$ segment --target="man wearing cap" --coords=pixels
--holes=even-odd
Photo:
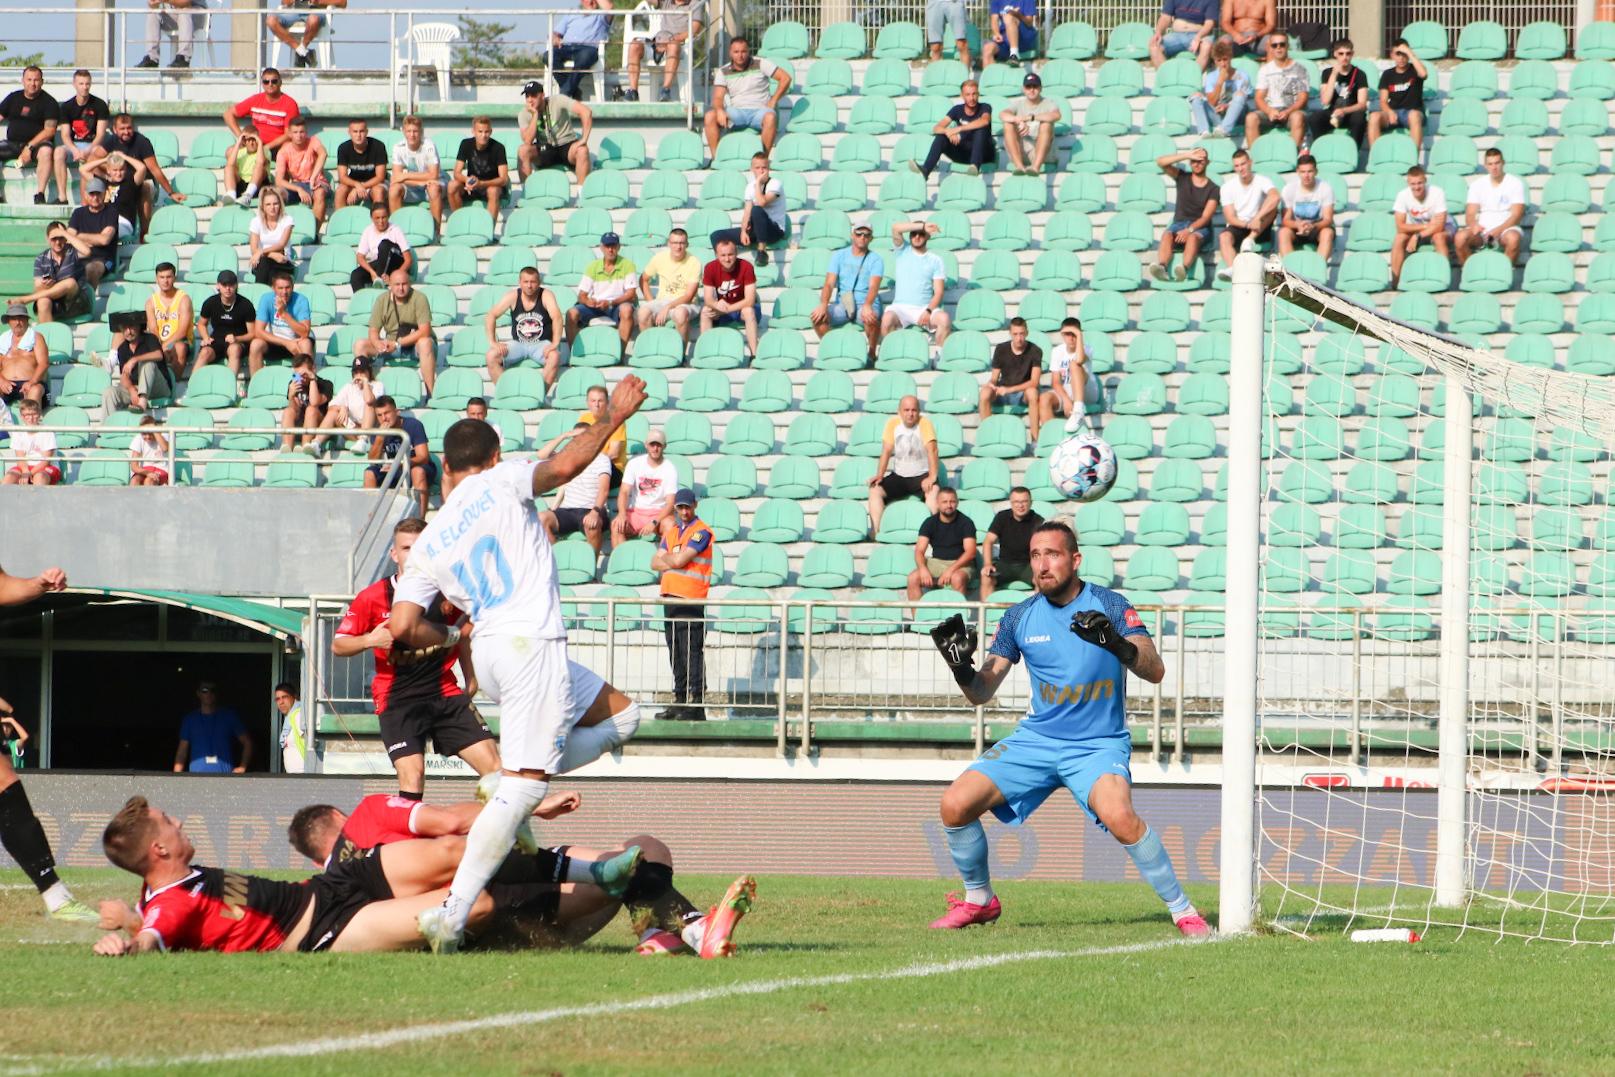
[[[645,439],[646,452],[631,459],[624,470],[618,495],[618,513],[612,524],[613,547],[632,538],[657,537],[673,517],[673,492],[678,485],[677,469],[665,456],[666,437],[662,428],[651,428]]]
[[[583,183],[592,168],[588,146],[592,125],[592,110],[573,98],[562,94],[546,95],[542,81],[534,80],[523,85],[522,92],[525,102],[519,121],[521,144],[518,150],[518,167],[521,181],[525,181],[533,171],[559,167],[571,167],[579,184]]]
[[[713,559],[714,537],[709,527],[697,517],[695,492],[683,487],[674,495],[674,516],[664,524],[650,567],[661,573],[660,594],[669,601],[664,607],[664,628],[673,674],[673,706],[662,713],[664,720],[704,720],[704,602],[709,590]]]
[[[705,266],[702,277],[703,301],[701,316],[701,329],[703,333],[715,327],[740,325],[744,331],[749,354],[755,358],[758,346],[757,280],[755,270],[749,262],[738,257],[735,240],[726,237],[717,241],[715,248],[715,258]]]
[[[638,281],[638,271],[631,261],[620,257],[620,237],[614,231],[603,233],[600,242],[600,258],[588,264],[579,283],[576,303],[566,314],[567,344],[571,346],[583,328],[597,320],[603,320],[617,327],[624,349],[627,344],[634,325],[634,306]]]
[[[691,319],[700,312],[696,301],[701,284],[702,263],[688,253],[688,233],[682,228],[672,228],[668,234],[667,247],[653,256],[641,275],[639,288],[642,301],[638,307],[637,318],[640,331],[672,323],[686,348]],[[653,299],[650,288],[653,279],[658,287]]]
[[[934,343],[939,347],[946,341],[951,319],[941,308],[946,280],[945,266],[940,257],[929,250],[929,238],[941,230],[935,223],[898,220],[892,226],[895,265],[893,301],[882,316],[881,336],[915,325],[934,333]]]
[[[1029,72],[1023,79],[1023,98],[1007,105],[1002,112],[1004,142],[1014,173],[1036,176],[1041,175],[1052,147],[1055,124],[1060,118],[1059,108],[1055,103],[1043,97],[1041,76]],[[1026,147],[1029,143],[1033,149],[1028,163]]]
[[[13,302],[5,309],[6,329],[0,333],[0,407],[31,400],[43,407],[48,403],[49,369],[48,347],[42,334],[31,326],[27,306]]]
[[[69,218],[67,229],[68,241],[85,261],[85,277],[89,288],[94,291],[104,275],[116,270],[119,233],[119,213],[107,202],[107,184],[99,177],[93,177],[83,182],[83,205],[75,208]]]
[[[862,327],[866,336],[869,360],[873,361],[876,356],[882,310],[878,294],[885,274],[884,259],[870,248],[873,232],[868,224],[859,224],[852,229],[850,247],[838,250],[831,256],[820,295],[820,302],[809,315],[814,332],[822,339],[830,330],[855,322]]]
[[[413,288],[407,268],[399,267],[388,276],[386,293],[377,297],[373,305],[367,337],[354,343],[355,357],[375,358],[383,362],[397,359],[413,352],[419,364],[422,381],[429,395],[435,388],[435,340],[431,309],[426,293]]]
[[[557,378],[560,358],[557,337],[561,315],[554,293],[543,288],[540,273],[536,267],[528,266],[519,271],[518,286],[494,304],[484,316],[485,334],[490,343],[485,356],[490,381],[496,385],[506,366],[528,361],[540,363],[546,390],[552,388]],[[511,335],[508,343],[499,339],[496,322],[508,313]]]
[[[252,303],[238,293],[239,281],[235,270],[221,270],[216,279],[216,294],[205,299],[198,314],[200,330],[195,370],[219,360],[227,363],[232,372],[239,375],[254,328],[257,313]]]
[[[48,247],[33,261],[34,289],[30,294],[13,298],[10,302],[23,305],[36,304],[38,322],[49,322],[59,315],[65,317],[89,306],[89,295],[84,288],[85,269],[79,251],[69,243],[66,226],[54,220],[45,229]]]
[[[250,763],[252,742],[234,708],[218,707],[216,688],[212,681],[201,681],[195,689],[199,707],[183,717],[173,769],[174,773],[244,773]],[[240,750],[238,763],[233,748],[237,746]]]
[[[961,84],[961,102],[951,107],[934,125],[932,142],[923,164],[909,160],[909,167],[928,179],[944,155],[955,163],[964,165],[966,174],[978,176],[982,165],[997,160],[992,135],[992,105],[980,99],[978,81],[970,79]]]
[[[134,311],[112,315],[111,320],[117,342],[111,356],[111,383],[103,392],[102,403],[105,416],[109,417],[123,409],[144,411],[153,406],[153,398],[173,398],[174,380],[164,359],[162,346],[157,337],[145,329],[144,312]]]

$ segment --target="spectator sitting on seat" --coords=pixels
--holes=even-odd
[[[299,104],[288,94],[282,93],[282,76],[278,69],[266,66],[261,73],[261,92],[249,96],[224,110],[223,119],[232,136],[239,141],[242,131],[239,120],[250,116],[252,125],[262,141],[262,151],[273,156],[289,138],[290,122],[300,114]]]
[[[539,515],[552,543],[567,535],[582,532],[598,559],[608,525],[607,506],[612,471],[610,457],[603,450],[571,480],[560,488],[554,496],[554,507],[543,511]],[[549,460],[564,442],[568,442],[580,432],[588,430],[590,424],[579,422],[569,431],[553,438],[537,451],[536,458],[541,461]]]
[[[1215,137],[1232,138],[1246,113],[1253,95],[1252,85],[1248,76],[1232,65],[1233,47],[1225,41],[1219,41],[1211,49],[1213,64],[1203,77],[1203,91],[1190,96],[1192,127],[1197,134]]]
[[[136,204],[131,193],[127,195],[121,190],[112,200],[122,216],[128,218],[128,209],[137,205],[139,219],[138,223],[142,238],[148,228],[155,202],[155,188],[161,188],[173,202],[184,203],[187,195],[176,190],[157,160],[155,149],[149,139],[139,133],[130,114],[122,112],[113,118],[111,130],[102,138],[80,169],[81,181],[98,172],[103,172],[110,186],[133,182],[139,186],[139,200]],[[122,156],[129,173],[120,178],[110,171],[111,159]]]
[[[314,68],[318,66],[316,55],[312,47],[315,39],[325,23],[327,18],[306,9],[346,8],[348,0],[281,0],[282,12],[267,14],[265,22],[270,32],[293,51],[294,68]],[[294,38],[292,33],[301,24],[303,29],[301,39]]]
[[[1313,141],[1335,130],[1344,128],[1361,149],[1367,136],[1370,110],[1370,90],[1366,73],[1354,63],[1355,47],[1349,38],[1341,38],[1332,45],[1333,64],[1321,71],[1321,109],[1308,114],[1306,126]]]
[[[89,309],[91,296],[84,288],[85,266],[77,250],[70,244],[66,227],[58,220],[46,226],[47,248],[36,257],[33,267],[34,289],[31,293],[11,299],[11,303],[35,306],[38,322],[52,322],[59,316],[64,318]]]
[[[286,212],[279,189],[271,188],[261,192],[257,213],[249,224],[249,262],[256,281],[260,284],[269,284],[280,274],[291,274],[294,266],[294,249],[291,242],[295,222]]]
[[[920,524],[914,548],[915,569],[907,577],[907,596],[910,601],[918,601],[926,591],[936,588],[950,588],[964,596],[974,578],[977,547],[974,522],[958,511],[958,494],[951,487],[941,486],[936,493],[936,512]]]
[[[691,319],[699,314],[697,299],[701,284],[702,264],[688,252],[688,233],[682,228],[672,228],[668,235],[666,249],[653,256],[639,277],[640,301],[636,318],[640,330],[671,324],[679,334],[683,346],[687,347]],[[652,298],[651,283],[654,279],[657,286],[656,295]]]
[[[1306,68],[1289,57],[1289,35],[1278,31],[1267,38],[1268,60],[1259,69],[1256,81],[1255,107],[1245,115],[1247,146],[1254,144],[1259,136],[1269,130],[1287,130],[1298,149],[1303,145],[1306,131],[1306,106],[1309,96],[1310,83]]]
[[[1102,396],[1101,388],[1091,366],[1091,357],[1083,340],[1080,320],[1074,317],[1066,317],[1060,326],[1057,343],[1050,350],[1048,358],[1051,381],[1049,392],[1040,395],[1041,423],[1049,423],[1058,413],[1067,416],[1066,429],[1071,432],[1086,425],[1087,405],[1099,405]]]
[[[1257,243],[1271,242],[1272,228],[1280,201],[1279,191],[1267,177],[1253,171],[1250,154],[1241,148],[1234,153],[1232,159],[1235,175],[1224,181],[1217,195],[1226,225],[1219,235],[1219,253],[1224,265],[1218,272],[1220,279],[1231,280],[1231,267],[1237,253],[1254,249]]]
[[[885,273],[884,259],[870,248],[873,232],[871,225],[859,224],[852,229],[850,247],[840,249],[830,258],[818,305],[809,316],[814,332],[821,339],[832,329],[856,322],[862,327],[866,337],[868,358],[871,363],[876,359],[882,310],[879,293]]]
[[[151,414],[145,414],[140,419],[138,431],[131,440],[129,451],[130,467],[130,486],[167,486],[170,480],[169,437],[160,430],[159,420]]]
[[[621,426],[608,438],[603,451],[611,460],[612,471],[611,484],[615,488],[620,484],[627,462],[627,426]],[[590,425],[606,419],[609,400],[606,388],[602,385],[591,386],[586,395],[586,408],[578,413],[576,421]]]
[[[44,336],[31,326],[27,306],[14,302],[6,308],[6,329],[0,333],[0,406],[31,401],[42,406],[48,404],[49,376],[49,352]]]
[[[117,213],[119,241],[135,238],[140,225],[147,191],[147,171],[143,162],[116,151],[110,155],[91,161],[80,168],[81,186],[88,185],[92,179],[101,179],[105,186],[106,201]]]
[[[758,152],[753,155],[739,215],[740,227],[714,230],[709,237],[714,250],[726,239],[740,247],[755,247],[754,259],[757,266],[767,266],[769,259],[768,246],[784,241],[789,227],[781,180],[771,177],[767,153]]]
[[[74,210],[70,216],[66,232],[68,242],[83,259],[87,287],[93,294],[104,275],[115,272],[120,226],[118,211],[108,204],[106,197],[106,183],[97,176],[83,182],[84,204]]]
[[[451,212],[460,208],[469,199],[485,199],[489,214],[497,219],[499,206],[509,187],[508,157],[504,145],[492,137],[492,119],[486,116],[479,116],[473,119],[473,136],[462,140],[458,149],[453,174],[448,187],[448,199]]]
[[[663,67],[661,86],[657,96],[657,101],[666,102],[674,100],[674,88],[684,46],[692,35],[698,35],[702,28],[699,12],[692,14],[692,0],[655,0],[654,6],[660,17],[659,28],[651,43],[653,63],[661,63]],[[627,87],[623,96],[626,101],[639,101],[638,86],[640,69],[644,59],[645,41],[637,38],[626,45]]]
[[[873,475],[869,481],[868,509],[871,521],[871,538],[878,537],[885,504],[913,497],[922,497],[928,511],[936,512],[940,469],[938,445],[933,424],[921,415],[918,398],[910,394],[900,400],[897,415],[888,420],[883,431],[881,452]]]
[[[932,333],[934,345],[939,348],[946,340],[951,322],[947,313],[941,309],[946,280],[946,269],[941,257],[928,250],[929,238],[941,230],[935,223],[899,220],[892,223],[894,251],[894,299],[881,318],[881,337],[903,328],[915,326]]]
[[[233,374],[239,375],[255,328],[256,310],[251,302],[239,294],[239,279],[234,270],[221,270],[216,279],[216,294],[205,299],[199,311],[200,331],[195,370],[219,361],[226,362]]]
[[[566,313],[566,338],[570,348],[582,329],[597,320],[604,320],[617,327],[622,343],[625,349],[634,323],[633,309],[638,281],[637,269],[630,260],[620,257],[620,237],[614,232],[606,232],[601,237],[600,248],[601,257],[587,265],[579,282],[576,302]]]
[[[297,356],[314,354],[311,320],[311,305],[307,297],[294,291],[292,272],[282,269],[273,279],[271,292],[261,297],[258,303],[248,352],[249,374],[256,374],[266,362],[289,362]]]
[[[1199,68],[1204,72],[1210,61],[1220,15],[1220,0],[1164,0],[1149,45],[1150,59],[1158,67],[1172,57],[1185,52],[1191,54]]]
[[[401,269],[408,274],[413,272],[415,258],[409,242],[401,228],[391,222],[390,210],[385,202],[377,202],[370,207],[370,223],[361,235],[356,251],[356,267],[350,275],[350,286],[355,292],[374,285],[383,285],[394,271]]]
[[[583,77],[597,64],[611,34],[610,20],[604,15],[592,12],[612,10],[612,0],[579,0],[580,13],[569,13],[554,22],[549,67],[561,92],[571,98],[580,98]]]
[[[1368,117],[1368,138],[1370,146],[1382,135],[1398,127],[1405,129],[1412,141],[1416,156],[1422,146],[1425,116],[1424,107],[1424,83],[1428,76],[1428,70],[1405,39],[1399,39],[1392,48],[1393,66],[1380,75],[1378,93],[1378,108]]]
[[[429,395],[435,390],[435,335],[430,304],[425,293],[413,287],[406,269],[401,267],[389,274],[385,293],[377,296],[372,308],[367,336],[354,344],[355,357],[374,358],[383,362],[401,358],[413,352],[419,365],[422,381]]]
[[[336,203],[338,207],[368,203],[375,206],[386,207],[388,194],[387,175],[387,150],[380,142],[369,137],[367,123],[363,120],[351,120],[348,125],[349,138],[338,147],[337,160]]]
[[[191,297],[176,286],[176,268],[173,263],[164,261],[155,267],[155,288],[145,305],[146,324],[151,327],[163,348],[164,356],[176,381],[183,378],[189,357],[194,323],[194,309]]]
[[[741,325],[744,331],[749,356],[755,357],[758,346],[758,324],[756,274],[751,264],[737,255],[735,241],[724,237],[715,246],[715,258],[705,266],[702,276],[703,301],[701,315],[701,329],[703,334],[715,327]]]
[[[524,182],[533,171],[561,167],[571,168],[580,186],[588,176],[592,164],[588,146],[593,124],[592,112],[587,106],[566,95],[546,95],[542,81],[534,80],[523,85],[524,106],[519,121],[521,144],[518,150],[519,177]]]
[[[1275,30],[1277,23],[1276,0],[1222,0],[1219,23],[1225,35],[1222,39],[1232,46],[1236,56],[1262,57],[1267,55],[1266,44],[1267,36]]]
[[[982,67],[990,65],[1001,55],[1012,66],[1020,66],[1023,51],[1028,62],[1035,58],[1037,50],[1037,23],[1036,0],[989,0],[989,26],[990,36],[982,45]]]
[[[55,432],[28,429],[39,425],[42,415],[40,402],[27,398],[17,407],[21,426],[10,428],[8,446],[12,461],[0,481],[0,485],[17,485],[43,487],[56,485],[62,480]]]
[[[1278,246],[1281,254],[1289,254],[1298,246],[1315,246],[1320,256],[1327,261],[1331,254],[1335,236],[1334,219],[1334,194],[1331,184],[1319,179],[1316,161],[1310,154],[1302,154],[1297,161],[1295,178],[1287,182],[1280,196],[1284,209],[1278,237]]]
[[[69,166],[82,166],[106,134],[111,114],[108,102],[91,92],[92,76],[88,69],[79,68],[73,74],[74,96],[59,103],[59,131],[62,136],[62,146],[55,154],[55,166],[58,194],[66,199],[69,189]]]
[[[504,438],[503,431],[498,422],[489,418],[489,410],[487,400],[482,397],[472,397],[468,399],[463,417],[488,423],[499,434],[502,442]]]
[[[435,144],[424,136],[424,126],[419,116],[409,115],[402,120],[403,138],[393,145],[390,174],[389,209],[396,214],[404,205],[427,201],[431,214],[439,229],[442,225],[444,192],[440,158]]]
[[[108,417],[121,410],[145,411],[152,406],[153,398],[172,397],[174,382],[168,366],[163,360],[162,346],[155,335],[145,330],[144,315],[137,311],[114,316],[116,323],[117,343],[110,358],[112,382],[104,392],[102,401],[104,414]]]
[[[1506,174],[1504,158],[1499,148],[1490,148],[1482,155],[1486,174],[1470,183],[1466,199],[1464,226],[1457,232],[1455,244],[1460,267],[1478,250],[1494,247],[1501,249],[1513,265],[1521,252],[1524,237],[1520,225],[1526,210],[1526,191],[1523,181],[1518,177]]]
[[[160,67],[160,47],[162,36],[173,35],[177,38],[169,69],[186,69],[190,67],[196,33],[206,18],[207,0],[148,0],[148,12],[145,24],[146,54],[134,67],[154,69]]]
[[[43,90],[43,74],[40,66],[28,65],[22,73],[22,89],[13,91],[0,101],[0,118],[6,121],[5,138],[0,141],[0,166],[14,159],[20,168],[35,165],[37,184],[33,204],[46,204],[48,187],[54,175],[55,152],[54,140],[60,114],[59,104],[53,96]],[[56,204],[66,204],[66,187],[58,182]],[[4,191],[0,190],[0,202]]]
[[[293,451],[300,439],[290,431],[299,428],[319,428],[334,391],[331,381],[317,376],[314,360],[311,356],[299,356],[293,364],[292,375],[287,387],[287,405],[282,414],[281,425],[285,432],[282,437],[281,449],[283,453]],[[314,435],[301,435],[301,447],[312,454],[317,452],[318,438]]]
[[[656,538],[673,516],[673,496],[678,486],[677,468],[665,456],[666,434],[659,428],[651,428],[645,439],[646,452],[629,460],[621,479],[618,496],[618,512],[612,523],[611,533],[614,547],[633,538]]]
[[[1052,149],[1055,126],[1061,117],[1057,103],[1043,97],[1041,77],[1030,71],[1023,78],[1023,97],[1006,105],[1001,114],[1005,147],[1015,174],[1040,176]],[[1031,148],[1030,162],[1027,153],[1028,144]]]
[[[398,474],[407,478],[416,500],[420,516],[424,518],[427,512],[430,488],[437,476],[437,467],[428,450],[428,439],[423,425],[413,416],[401,416],[395,401],[390,396],[382,396],[375,401],[375,429],[402,429],[403,435],[378,436],[372,437],[368,457],[373,462],[365,468],[364,487],[372,489],[380,488],[387,474],[388,466],[380,461],[400,461]]]
[[[704,117],[704,129],[710,156],[716,158],[720,136],[727,130],[745,128],[759,131],[764,154],[771,153],[778,130],[777,109],[782,98],[790,91],[792,80],[790,72],[767,58],[753,57],[749,41],[744,37],[735,37],[729,44],[730,63],[719,68],[714,77],[711,104]],[[771,93],[769,85],[771,79],[775,84]]]
[[[539,362],[541,366],[546,392],[552,388],[558,376],[560,357],[557,339],[561,316],[554,293],[542,287],[541,276],[537,268],[529,266],[520,271],[517,286],[498,301],[484,316],[485,334],[490,343],[485,356],[490,382],[496,385],[506,366],[527,362]],[[508,313],[511,337],[508,343],[498,338],[497,322]]]
[[[998,511],[990,524],[982,544],[981,598],[984,602],[1000,587],[1016,581],[1032,587],[1033,581],[1030,563],[1029,545],[1033,533],[1043,522],[1043,518],[1033,510],[1030,490],[1023,485],[1011,488],[1008,508]],[[994,556],[995,543],[998,548],[998,557]]]
[[[979,395],[979,418],[986,419],[999,407],[1026,407],[1029,432],[1033,444],[1037,440],[1041,418],[1040,389],[1042,366],[1042,350],[1029,341],[1029,328],[1024,318],[1017,316],[1010,319],[1010,339],[996,346],[991,359],[990,369]]]
[[[1429,183],[1425,169],[1415,164],[1406,172],[1407,186],[1396,198],[1392,208],[1396,230],[1390,254],[1390,286],[1393,291],[1398,288],[1402,267],[1407,256],[1417,251],[1421,244],[1427,243],[1445,260],[1450,259],[1450,241],[1458,226],[1448,208],[1444,189]]]
[[[378,426],[377,409],[379,401],[387,397],[383,383],[375,379],[372,360],[357,356],[352,362],[350,381],[333,394],[329,390],[330,383],[326,383],[323,392],[327,399],[323,416],[317,423],[321,430],[341,430],[340,439],[353,443],[355,451],[366,452],[369,447],[368,439],[359,432]],[[311,442],[318,445],[329,444],[329,435],[322,434]]]
[[[933,138],[923,164],[909,160],[909,167],[928,180],[944,155],[956,164],[963,164],[967,175],[977,175],[984,164],[996,161],[996,152],[992,135],[992,105],[980,100],[978,81],[971,79],[961,84],[961,102],[951,107],[933,127]]]
[[[230,146],[226,153],[226,160],[222,173],[222,189],[225,196],[240,206],[248,206],[267,183],[269,154],[262,149],[262,142],[255,130],[245,130],[237,142]]]
[[[1162,234],[1157,251],[1157,260],[1147,268],[1155,280],[1166,281],[1174,250],[1181,248],[1181,255],[1171,274],[1179,282],[1186,279],[1189,265],[1196,264],[1203,248],[1211,239],[1211,223],[1219,203],[1218,188],[1207,175],[1210,155],[1203,146],[1191,150],[1167,154],[1158,158],[1156,163],[1173,183],[1176,191],[1173,218]],[[1185,160],[1190,165],[1187,170],[1179,167]],[[1224,51],[1220,42],[1218,51]]]
[[[330,184],[325,172],[327,151],[318,138],[309,135],[306,119],[300,115],[290,122],[287,141],[275,152],[275,185],[286,205],[307,204],[312,208],[316,234],[326,218],[330,193]]]
[[[973,68],[968,36],[970,20],[965,0],[925,0],[924,11],[928,56],[931,61],[941,60],[943,53],[943,46],[950,32],[955,43],[957,59],[969,70]]]

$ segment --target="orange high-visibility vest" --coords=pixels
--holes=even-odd
[[[669,569],[664,571],[661,578],[661,593],[665,596],[701,600],[708,596],[713,559],[712,554],[713,545],[709,540],[706,548],[682,569]],[[664,531],[660,546],[670,553],[704,534],[711,535],[710,529],[697,517],[681,529],[676,519],[669,523]]]

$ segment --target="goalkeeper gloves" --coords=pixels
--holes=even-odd
[[[1138,656],[1138,647],[1122,637],[1104,613],[1097,611],[1087,611],[1074,614],[1069,629],[1080,638],[1113,654],[1129,668]]]
[[[934,627],[930,634],[936,647],[943,656],[960,687],[968,687],[976,675],[974,656],[977,645],[977,634],[975,629],[967,625],[961,615],[955,613]]]

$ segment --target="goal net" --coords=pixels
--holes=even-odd
[[[1601,944],[1615,941],[1615,510],[1608,496],[1615,406],[1615,349],[1604,335],[1573,335],[1559,295],[1402,292],[1387,314],[1269,261],[1263,268],[1257,612],[1252,916],[1276,931],[1306,934],[1385,925]]]

